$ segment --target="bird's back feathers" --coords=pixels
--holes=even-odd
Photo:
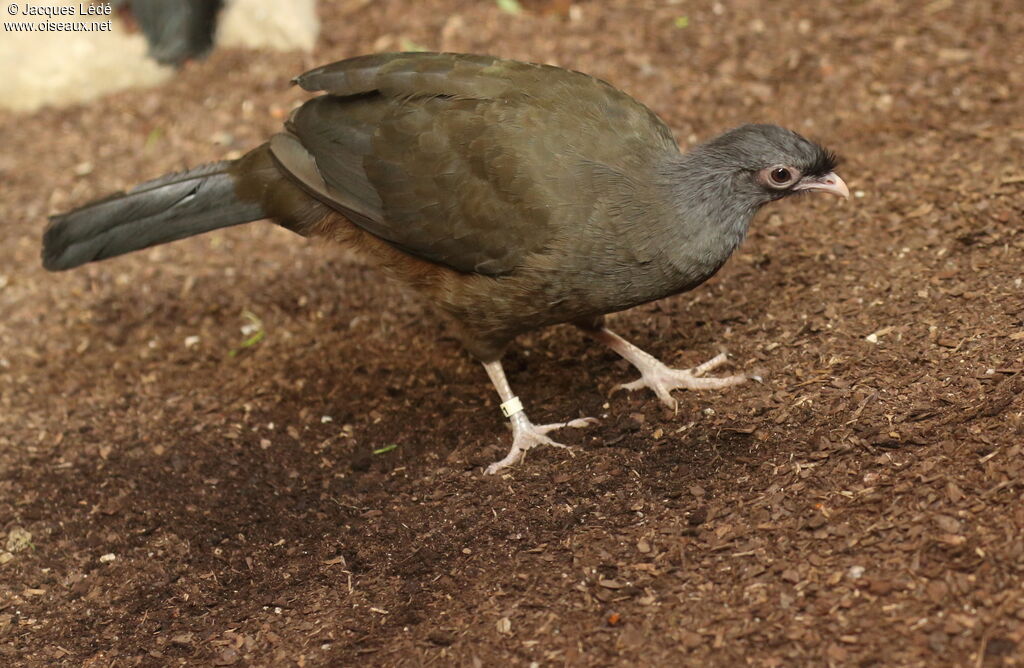
[[[530,255],[544,252],[555,238],[580,233],[595,208],[594,193],[584,187],[593,168],[648,174],[662,156],[679,154],[669,129],[651,112],[626,94],[593,77],[563,69],[480,56],[452,54],[416,53],[369,55],[318,68],[295,79],[304,89],[328,93],[301,106],[288,122],[288,134],[271,142],[275,157],[316,196],[348,215],[357,224],[412,254],[464,272],[503,275],[522,265]]]

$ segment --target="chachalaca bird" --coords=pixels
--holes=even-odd
[[[294,79],[303,89],[325,93],[306,102],[290,116],[284,131],[237,160],[214,163],[160,178],[53,218],[44,235],[43,261],[46,269],[61,270],[239,223],[268,219],[303,236],[324,237],[354,249],[397,280],[417,290],[449,316],[467,350],[482,362],[501,399],[501,410],[511,422],[514,442],[506,457],[486,469],[492,474],[520,461],[528,449],[539,444],[558,445],[546,434],[557,427],[585,427],[590,417],[549,425],[533,425],[507,382],[500,359],[509,343],[522,332],[559,323],[573,323],[629,361],[642,375],[625,389],[650,388],[671,408],[675,389],[718,389],[744,382],[748,376],[705,377],[726,360],[724,353],[692,369],[672,369],[603,326],[604,315],[695,288],[713,275],[740,243],[760,206],[799,192],[825,192],[848,197],[847,186],[835,172],[835,155],[791,131],[774,125],[743,125],[681,154],[669,128],[645,106],[601,80],[564,69],[476,55],[428,53],[393,53],[358,57],[317,68]]]

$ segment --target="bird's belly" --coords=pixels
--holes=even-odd
[[[433,296],[457,324],[461,338],[471,352],[482,359],[497,357],[507,344],[519,334],[554,324],[589,321],[598,316],[621,311],[695,288],[715,273],[725,261],[729,253],[721,253],[721,260],[677,263],[659,257],[639,262],[636,257],[579,257],[560,255],[549,263],[539,259],[505,276],[462,275],[448,285],[448,289]]]
[[[547,272],[536,271],[493,279],[480,277],[477,282],[486,284],[486,289],[472,289],[470,294],[458,296],[447,310],[467,328],[480,332],[506,332],[510,338],[530,330],[561,323],[580,321],[609,313],[620,311],[690,289],[704,280],[700,277],[683,278],[676,272],[667,272],[661,267],[632,266],[629,271],[597,271],[594,267],[571,271],[560,270]]]

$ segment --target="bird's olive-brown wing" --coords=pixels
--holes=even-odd
[[[594,165],[626,174],[646,170],[657,155],[678,150],[669,130],[649,110],[625,94],[592,77],[562,69],[479,56],[421,53],[368,55],[319,68],[296,78],[304,88],[327,92],[296,110],[283,133],[272,139],[271,149],[280,163],[318,197],[348,215],[357,225],[414,255],[463,271],[495,275],[511,272],[531,254],[544,252],[554,240],[575,234],[587,220],[600,193],[594,192],[590,170]]]

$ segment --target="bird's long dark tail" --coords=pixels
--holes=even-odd
[[[177,240],[225,227],[257,220],[267,216],[261,203],[240,199],[236,193],[236,180],[231,171],[237,162],[226,161],[205,165],[183,172],[164,176],[142,184],[125,193],[119,193],[52,218],[43,236],[43,266],[52,271],[66,270],[86,263]]]

